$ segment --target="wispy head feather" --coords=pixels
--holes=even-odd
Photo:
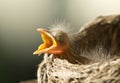
[[[56,32],[61,31],[68,33],[68,34],[72,32],[74,28],[71,27],[73,26],[69,25],[71,24],[66,21],[67,20],[62,19],[58,19],[54,21],[53,25],[49,27],[49,29],[53,34],[53,36]]]

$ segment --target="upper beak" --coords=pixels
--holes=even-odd
[[[63,53],[63,52],[62,48],[56,40],[54,36],[47,30],[45,29],[40,28],[36,30],[39,32],[40,32],[43,42],[41,45],[40,44],[38,48],[33,54],[49,53],[50,54],[59,54]]]

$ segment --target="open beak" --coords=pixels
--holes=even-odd
[[[39,32],[40,32],[43,42],[33,54],[39,54],[43,53],[56,54],[62,54],[63,50],[62,48],[56,40],[54,36],[48,31],[44,29],[40,28],[36,30]]]

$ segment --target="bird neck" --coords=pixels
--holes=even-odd
[[[68,49],[64,51],[64,53],[58,58],[65,59],[69,62],[75,64],[87,64],[91,61],[89,59],[82,56],[75,55],[73,51],[69,46]]]

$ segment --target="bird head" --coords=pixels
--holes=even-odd
[[[43,40],[43,43],[39,45],[38,49],[32,54],[38,54],[45,53],[59,55],[63,54],[67,49],[69,45],[69,39],[68,35],[64,32],[62,31],[58,31],[54,34],[51,34],[53,33],[48,30],[41,28],[37,29],[38,32],[40,32],[42,40]]]

